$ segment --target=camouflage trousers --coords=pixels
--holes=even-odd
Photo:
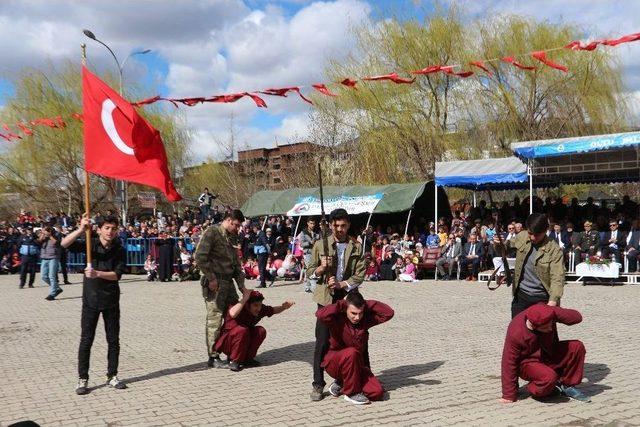
[[[236,304],[239,300],[235,287],[232,281],[228,281],[218,280],[219,287],[216,293],[211,292],[206,284],[202,287],[206,310],[206,322],[205,331],[207,350],[209,357],[215,357],[219,355],[213,348],[214,344],[220,333],[224,317],[228,307]]]

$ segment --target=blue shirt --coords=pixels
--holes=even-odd
[[[439,237],[435,234],[430,234],[426,239],[426,246],[430,248],[435,248],[439,246],[439,241],[440,241]]]

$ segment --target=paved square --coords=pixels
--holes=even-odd
[[[533,400],[521,388],[521,401],[511,405],[500,405],[500,356],[509,315],[510,291],[506,287],[490,293],[482,283],[428,281],[411,284],[384,282],[363,284],[364,297],[384,300],[396,310],[395,319],[371,330],[370,350],[373,369],[389,392],[389,400],[359,408],[330,396],[317,404],[309,401],[314,334],[314,304],[298,285],[287,283],[264,291],[267,303],[276,305],[289,298],[298,303],[292,309],[262,322],[269,334],[257,357],[264,366],[239,372],[205,369],[204,306],[197,282],[164,284],[144,282],[142,276],[127,276],[122,284],[122,306],[120,377],[129,383],[129,390],[119,391],[102,386],[106,365],[106,344],[101,320],[92,353],[90,385],[96,387],[88,396],[75,396],[77,346],[80,332],[81,285],[68,285],[55,303],[43,300],[48,291],[43,287],[19,290],[16,276],[0,276],[2,304],[0,311],[0,424],[7,425],[15,421],[31,419],[43,425],[214,425],[402,425],[423,424],[446,425],[640,425],[640,305],[640,286],[611,287],[567,285],[563,305],[580,310],[585,318],[581,325],[560,328],[560,337],[583,339],[587,348],[586,380],[581,389],[594,398],[591,405],[557,399],[544,403]],[[71,281],[80,282],[80,276],[73,275]]]

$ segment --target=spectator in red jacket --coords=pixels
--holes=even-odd
[[[249,292],[245,293],[240,301],[228,309],[221,333],[214,345],[215,350],[228,356],[228,364],[222,366],[236,372],[241,370],[245,366],[256,366],[260,364],[254,359],[260,346],[266,337],[266,328],[255,325],[264,317],[270,317],[275,314],[279,314],[293,306],[295,302],[285,301],[282,305],[274,307],[263,304],[264,296],[257,290]]]
[[[343,394],[346,401],[359,405],[382,399],[384,391],[383,386],[373,374],[368,362],[364,356],[367,352],[368,342],[368,329],[391,319],[394,314],[393,309],[384,303],[373,300],[365,301],[361,294],[356,292],[351,292],[342,300],[319,309],[316,314],[317,318],[328,326],[330,332],[329,349],[322,362],[322,366],[335,380],[329,388],[329,393],[335,397]]]
[[[555,323],[573,325],[582,322],[582,315],[577,311],[539,303],[530,307],[513,318],[508,328],[502,358],[502,403],[508,403],[517,401],[518,376],[530,382],[527,387],[532,396],[539,398],[548,396],[556,390],[573,399],[589,403],[590,398],[574,387],[582,382],[586,349],[582,342],[577,340],[559,341]]]

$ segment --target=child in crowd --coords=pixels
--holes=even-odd
[[[370,258],[369,260],[368,258],[368,264],[365,273],[364,281],[378,281],[380,273],[378,264],[374,258]]]
[[[273,255],[269,255],[269,256],[265,270],[266,279],[271,281],[271,286],[275,280],[277,272],[277,269],[275,265],[275,259]]]
[[[180,270],[183,271],[188,271],[192,263],[192,256],[188,251],[186,247],[182,246],[180,250]]]
[[[400,279],[399,277],[402,272],[403,272],[405,268],[405,264],[404,259],[403,257],[398,257],[395,264],[394,265],[394,274],[397,281],[401,280]]]
[[[256,274],[257,264],[254,258],[253,257],[249,257],[245,263],[244,262],[243,268],[245,275],[246,278],[252,280],[257,278],[259,274],[260,273]]]
[[[426,239],[426,247],[431,249],[440,247],[439,246],[439,241],[440,241],[438,236],[435,232],[435,229],[432,225],[429,230],[429,234]]]
[[[405,266],[401,272],[398,276],[398,281],[407,282],[416,282],[416,265],[414,262],[414,253],[408,250],[405,254]]]
[[[147,275],[147,281],[153,281],[157,280],[157,264],[154,258],[149,254],[146,259],[144,266],[144,270],[146,271]]]
[[[11,260],[9,255],[5,254],[0,262],[0,272],[3,274],[9,274],[11,271]]]
[[[180,282],[187,281],[195,281],[200,280],[200,271],[197,265],[196,260],[193,260],[185,270],[184,268],[181,275],[180,273],[179,280]]]
[[[437,233],[438,239],[438,245],[439,247],[443,247],[446,243],[448,238],[448,235],[447,230],[445,225],[440,225],[438,228],[438,235]]]

